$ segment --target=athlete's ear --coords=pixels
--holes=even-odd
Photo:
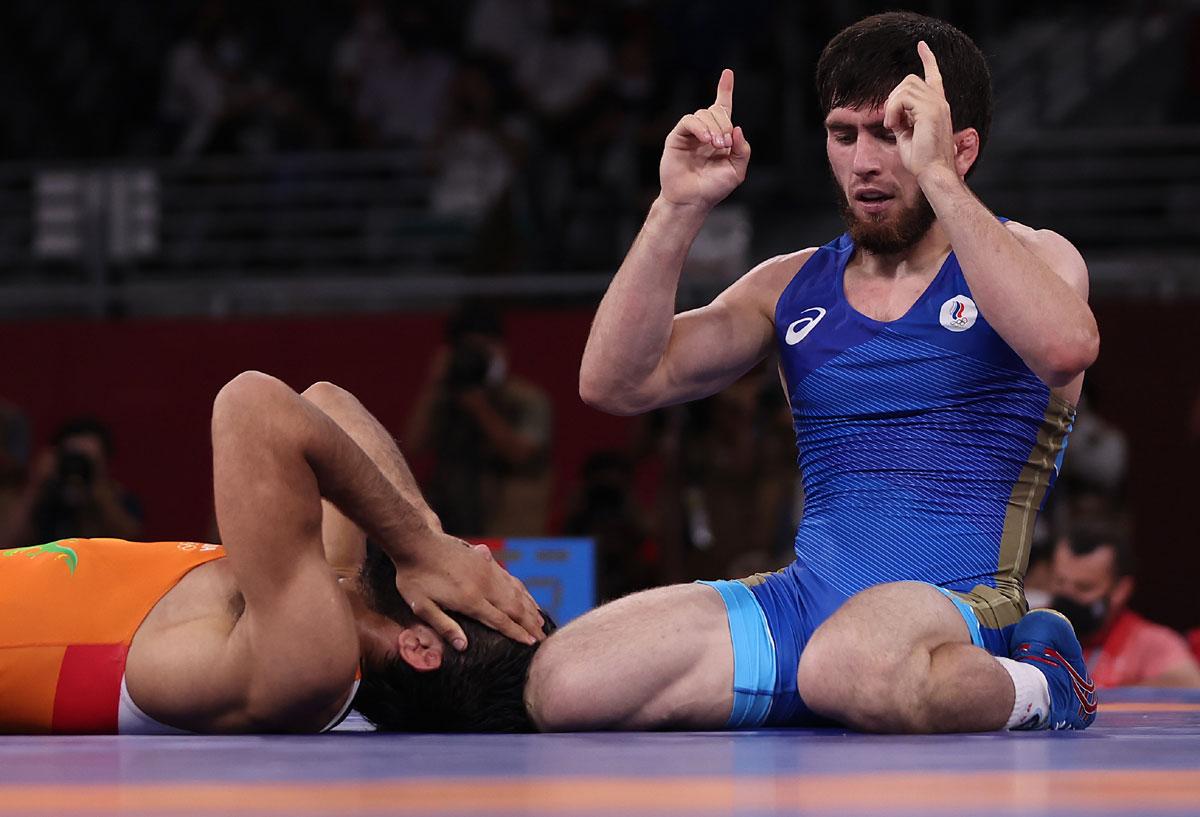
[[[954,133],[955,147],[955,164],[958,175],[963,178],[978,158],[980,144],[979,135],[976,129],[968,128]]]
[[[396,640],[400,657],[417,671],[425,672],[438,669],[442,663],[444,643],[436,632],[424,624],[415,624],[405,628]]]

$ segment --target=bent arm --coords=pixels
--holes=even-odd
[[[249,656],[244,705],[250,722],[278,723],[294,717],[307,726],[314,726],[313,716],[344,695],[352,680],[358,656],[357,638],[349,604],[325,561],[321,539],[321,495],[325,494],[374,535],[393,537],[419,532],[422,522],[415,510],[392,500],[395,493],[365,454],[324,414],[276,379],[251,371],[236,378],[223,388],[214,402],[212,422],[215,503],[218,525],[239,590],[245,599],[245,611],[229,636],[238,654]]]
[[[440,532],[442,528],[439,519],[426,502],[408,465],[391,435],[352,393],[332,383],[323,381],[313,384],[300,395],[318,408],[338,425],[367,455],[401,497],[421,515],[432,530]],[[330,502],[323,500],[322,535],[327,560],[339,576],[356,577],[365,555],[365,535],[360,527],[350,520]]]
[[[245,552],[242,570],[234,569],[250,610],[255,596],[264,607],[288,594],[289,571],[322,572],[332,582],[335,577],[325,560],[320,531],[323,497],[373,538],[396,565],[396,587],[416,615],[461,649],[467,646],[462,627],[442,611],[445,607],[468,615],[518,641],[533,643],[540,634],[538,607],[521,583],[484,554],[443,532],[417,492],[405,496],[341,427],[325,413],[274,378],[248,371],[223,388],[211,412],[217,521],[223,533]],[[403,484],[407,479],[397,467],[395,478]]]
[[[1034,231],[1020,225],[1005,226],[982,204],[951,169],[938,167],[920,176],[919,182],[949,239],[977,305],[992,326],[1041,380],[1054,389],[1073,383],[1098,355],[1099,337],[1096,321],[1087,303],[1088,282],[1086,265],[1077,250],[1067,241],[1051,231]]]
[[[772,340],[773,326],[772,308],[786,279],[781,276],[803,264],[798,254],[770,259],[741,278],[706,307],[674,315],[675,298],[682,264],[704,217],[695,208],[675,206],[659,198],[652,207],[647,221],[601,302],[586,345],[580,372],[580,396],[586,403],[609,413],[628,415],[708,396],[733,382],[765,356]]]

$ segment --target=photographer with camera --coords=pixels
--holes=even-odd
[[[545,530],[550,490],[549,448],[552,419],[550,401],[542,389],[508,372],[508,357],[498,316],[486,307],[466,307],[450,319],[447,329],[446,345],[435,357],[408,424],[407,441],[413,450],[433,452],[436,465],[426,487],[431,506],[443,521],[445,529],[462,536],[539,535]]]
[[[0,549],[55,541],[70,537],[89,537],[136,538],[141,532],[141,510],[139,500],[110,477],[111,437],[107,427],[92,418],[77,418],[62,425],[54,436],[52,447],[41,452],[32,465],[24,490],[14,505],[13,511],[0,533]]]

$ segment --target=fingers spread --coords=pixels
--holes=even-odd
[[[734,87],[734,72],[727,68],[722,71],[718,84],[715,102],[715,106],[723,108],[727,116],[731,117],[733,106],[732,99]]]

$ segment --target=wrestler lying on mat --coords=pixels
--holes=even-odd
[[[537,641],[550,627],[523,586],[493,561],[488,550],[446,535],[423,501],[392,439],[349,393],[324,382],[299,395],[276,379],[251,371],[232,380],[215,398],[212,421],[215,509],[223,546],[185,542],[136,543],[78,539],[0,552],[0,733],[151,733],[318,732],[335,726],[352,704],[382,728],[499,731],[528,729],[521,691]],[[364,530],[379,547],[366,557]]]

